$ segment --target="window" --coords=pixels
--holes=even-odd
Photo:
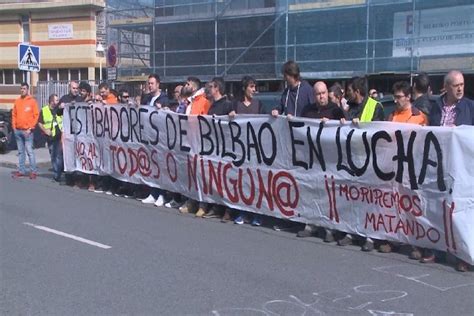
[[[23,33],[23,42],[30,42],[30,19],[28,15],[22,15],[21,18],[21,22]]]
[[[86,80],[90,79],[88,77],[88,69],[86,68],[82,68],[78,71],[80,71],[80,79],[82,80]]]
[[[39,73],[39,81],[64,81],[77,80],[75,81],[84,80],[88,80],[88,68],[82,68],[78,69],[42,69]],[[17,81],[18,84],[18,78]]]
[[[53,70],[49,70],[49,80],[52,81],[57,81],[58,79],[58,70],[54,69]]]
[[[48,70],[44,69],[41,69],[39,73],[39,81],[46,81],[48,80],[47,76],[48,74]]]
[[[0,84],[11,85],[18,85],[24,82],[26,82],[26,72],[20,70],[14,69],[7,69],[3,70],[0,70]]]
[[[23,71],[19,70],[14,70],[15,78],[15,84],[19,84],[26,81],[26,79]]]
[[[14,84],[13,77],[13,70],[4,70],[5,80],[4,84]]]
[[[69,70],[70,74],[70,80],[79,80],[79,70],[77,69],[71,69]]]
[[[61,80],[68,81],[69,79],[69,73],[68,69],[60,69],[59,72],[59,80]]]

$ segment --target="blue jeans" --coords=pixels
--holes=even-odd
[[[31,172],[37,173],[37,169],[35,155],[33,149],[33,138],[34,140],[33,132],[30,132],[27,136],[25,130],[18,130],[18,129],[14,132],[18,149],[19,159],[19,172],[23,174],[27,174],[25,163],[26,158],[26,154],[28,155],[30,166]]]
[[[51,162],[53,170],[54,175],[54,179],[58,181],[60,180],[62,172],[63,172],[63,152],[62,147],[61,140],[59,137],[57,140],[53,140],[48,143],[48,146],[51,158]]]

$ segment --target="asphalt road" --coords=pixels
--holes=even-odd
[[[159,315],[472,315],[474,311],[474,272],[458,273],[449,265],[433,264],[421,265],[400,254],[363,253],[356,246],[342,247],[324,243],[318,238],[297,239],[294,234],[264,227],[256,228],[246,225],[223,224],[216,220],[196,219],[190,215],[179,215],[177,211],[146,206],[139,202],[57,185],[44,176],[35,180],[10,178],[11,169],[0,168],[0,315],[111,315],[124,314]]]

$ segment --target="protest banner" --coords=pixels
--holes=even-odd
[[[124,181],[139,183],[181,193],[193,199],[226,205],[233,208],[316,225],[378,239],[395,241],[449,252],[470,263],[474,263],[474,224],[473,171],[469,164],[474,157],[473,128],[465,126],[453,128],[432,127],[386,122],[361,123],[357,126],[331,121],[324,124],[317,120],[266,116],[238,116],[231,121],[228,117],[186,116],[145,106],[140,107],[115,105],[108,106],[77,103],[66,107],[64,121],[64,155],[66,171],[79,171],[92,174],[109,175]]]

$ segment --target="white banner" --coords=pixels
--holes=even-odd
[[[470,263],[474,263],[474,173],[471,162],[474,158],[474,127],[442,128],[384,122],[377,122],[356,126],[331,121],[323,125],[318,120],[275,118],[268,116],[238,116],[231,121],[226,117],[185,116],[149,107],[106,106],[77,103],[66,108],[64,118],[64,153],[66,170],[97,174],[109,174],[121,180],[149,185],[184,194],[190,198],[227,205],[234,208],[326,227],[379,239],[396,241],[450,252]]]
[[[393,47],[393,57],[410,57],[413,48],[413,56],[424,56],[458,54],[471,54],[474,50],[474,5],[467,5],[414,11],[398,12],[394,14],[394,19],[393,36],[394,40]]]

